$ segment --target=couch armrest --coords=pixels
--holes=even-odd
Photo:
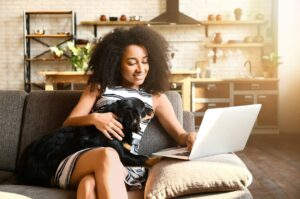
[[[193,113],[188,111],[183,111],[183,128],[188,132],[196,131],[195,130],[195,121]]]

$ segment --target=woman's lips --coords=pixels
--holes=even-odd
[[[141,80],[145,78],[145,75],[143,74],[137,74],[139,75],[134,75],[134,79],[135,78],[139,80]]]

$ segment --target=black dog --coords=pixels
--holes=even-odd
[[[119,121],[124,127],[123,131],[125,135],[122,142],[116,139],[111,140],[107,138],[93,126],[77,126],[63,127],[58,129],[51,134],[45,136],[29,145],[22,154],[18,168],[17,176],[20,181],[25,184],[47,186],[51,186],[51,181],[60,162],[69,155],[74,153],[82,149],[93,147],[113,147],[119,154],[122,163],[127,166],[149,166],[154,163],[145,156],[131,154],[128,149],[123,148],[124,143],[132,144],[132,132],[139,132],[141,119],[152,113],[151,109],[147,109],[142,101],[137,98],[126,98],[117,101],[111,104],[107,105],[96,111],[99,112],[111,112],[117,115]]]

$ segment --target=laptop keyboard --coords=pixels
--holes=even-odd
[[[189,156],[190,154],[190,152],[188,151],[184,152],[182,152],[174,154],[174,155],[185,156]]]

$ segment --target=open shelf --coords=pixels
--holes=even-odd
[[[264,47],[264,43],[229,43],[217,44],[212,43],[204,45],[208,48],[259,48]]]
[[[262,20],[228,20],[214,21],[210,21],[206,20],[204,21],[200,21],[200,24],[205,26],[205,35],[207,38],[209,34],[208,31],[209,26],[218,25],[249,25],[253,25],[257,26],[257,35],[260,35],[260,25],[262,25],[266,23],[266,21]]]
[[[260,20],[230,20],[213,21],[209,21],[207,20],[205,21],[199,21],[201,25],[261,25],[265,23],[266,23],[266,21]]]
[[[31,35],[26,35],[27,38],[73,38],[73,35],[59,34],[29,34]]]
[[[25,58],[25,61],[68,61],[71,59],[65,58]]]
[[[72,11],[54,11],[46,10],[44,11],[26,11],[27,14],[38,14],[42,15],[51,14],[72,14]]]
[[[169,26],[178,27],[200,27],[201,25],[199,21],[199,24],[188,24],[190,23],[183,24],[169,23],[163,22],[159,22],[141,21],[105,21],[96,20],[92,21],[81,21],[80,24],[86,26],[93,26],[94,30],[94,37],[97,38],[97,27],[100,26],[126,26],[143,25],[159,27],[171,27]]]

